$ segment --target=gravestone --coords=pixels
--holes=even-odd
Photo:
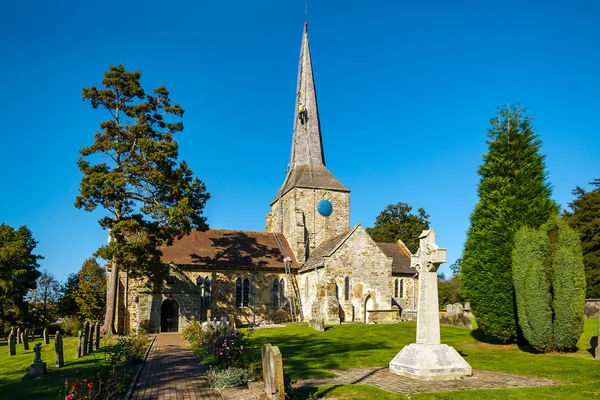
[[[442,263],[446,262],[446,249],[439,248],[435,242],[435,233],[432,228],[422,232],[420,236],[420,247],[416,255],[411,258],[411,266],[417,270],[419,290],[416,342],[404,347],[389,364],[389,371],[395,374],[424,379],[437,379],[458,378],[472,375],[472,368],[454,348],[440,342],[439,310],[437,286],[437,270]]]
[[[90,325],[88,321],[85,321],[84,325],[83,326],[83,335],[82,352],[82,356],[84,356],[88,354],[88,346],[90,330]]]
[[[47,370],[46,363],[42,361],[41,356],[41,351],[42,345],[39,341],[34,347],[34,355],[35,353],[33,364],[30,365],[30,375],[33,377],[39,377],[47,375]]]
[[[90,324],[89,329],[89,337],[87,343],[87,353],[89,354],[93,352],[94,336],[94,325],[92,324]]]
[[[314,329],[318,331],[325,331],[324,323],[323,319],[319,316],[317,316],[317,318],[309,320],[309,326]]]
[[[64,366],[64,354],[62,336],[59,330],[56,334],[55,337],[55,354],[56,368],[60,368]]]
[[[16,339],[15,334],[11,333],[8,338],[8,352],[9,356],[13,356],[16,355]]]
[[[46,345],[50,344],[50,341],[48,332],[48,328],[44,328],[43,333],[44,342]]]
[[[83,355],[83,335],[82,331],[78,331],[78,335],[77,352],[77,358],[81,358]]]
[[[233,315],[229,315],[228,323],[228,327],[229,333],[236,329],[235,317]]]
[[[17,344],[22,344],[22,334],[20,326],[18,329],[17,327],[17,334],[16,332],[17,338]]]
[[[98,322],[96,322],[95,326],[94,345],[94,351],[97,351],[100,347],[100,323]]]
[[[23,347],[24,350],[29,350],[29,339],[27,334],[27,330],[23,330],[25,331],[21,333],[21,340]]]
[[[268,343],[262,345],[261,352],[263,375],[264,390],[269,400],[285,400],[285,395],[283,371],[283,362],[281,353],[278,347]]]

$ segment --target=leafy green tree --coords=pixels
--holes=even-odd
[[[458,276],[453,276],[449,279],[443,279],[438,282],[438,297],[439,307],[442,308],[449,304],[460,303],[464,303],[464,299]]]
[[[30,289],[27,294],[26,299],[29,304],[29,310],[31,313],[36,312],[40,317],[42,327],[46,327],[48,323],[55,322],[57,315],[57,302],[60,297],[61,289],[59,281],[50,273],[45,270],[36,281],[36,288]]]
[[[57,311],[59,316],[66,317],[71,317],[76,316],[79,312],[79,308],[75,300],[75,292],[79,287],[79,279],[77,274],[70,274],[67,279],[61,290],[61,295],[57,303]]]
[[[108,333],[115,333],[114,323],[116,308],[116,299],[119,270],[124,271],[134,278],[141,277],[147,278],[149,282],[160,282],[168,274],[168,267],[162,262],[159,246],[170,243],[172,239],[189,233],[193,228],[207,229],[206,220],[202,213],[209,195],[202,181],[194,177],[188,165],[183,161],[178,163],[178,145],[173,136],[183,130],[183,123],[171,120],[183,117],[184,111],[177,103],[172,106],[168,90],[163,86],[153,90],[153,94],[146,93],[140,84],[141,72],[127,72],[123,65],[109,67],[109,71],[104,73],[103,89],[92,87],[83,89],[83,100],[89,100],[93,109],[101,108],[108,112],[109,119],[101,123],[93,144],[80,150],[82,156],[78,161],[79,168],[83,174],[75,206],[90,212],[101,206],[107,213],[98,221],[102,227],[109,230],[109,243],[98,250],[96,255],[108,261],[110,273],[107,297],[107,304],[103,330]]]
[[[569,207],[572,211],[563,211],[563,217],[567,223],[579,233],[583,252],[587,289],[586,296],[589,298],[600,298],[600,179],[596,178],[590,184],[596,188],[587,192],[582,188],[578,186],[572,191],[576,198],[573,202],[569,203]]]
[[[98,263],[95,258],[88,258],[83,264],[81,269],[77,275],[78,282],[77,287],[74,291],[73,296],[79,310],[78,315],[80,319],[92,322],[97,322],[102,320],[105,314],[106,306],[106,291],[107,287],[106,278],[106,271]]]
[[[419,236],[423,230],[429,229],[429,216],[423,208],[419,208],[416,214],[411,213],[412,207],[406,203],[400,202],[396,204],[390,204],[377,216],[374,227],[366,229],[367,233],[377,242],[383,242],[392,243],[397,242],[400,238],[413,254],[419,249]]]
[[[483,163],[479,168],[480,181],[478,189],[479,200],[471,216],[471,224],[467,234],[460,275],[462,286],[466,300],[470,302],[479,327],[487,335],[503,342],[511,342],[517,338],[517,320],[513,287],[511,254],[514,247],[514,235],[521,226],[539,227],[557,212],[557,205],[550,199],[551,189],[545,169],[544,158],[540,153],[541,143],[531,126],[531,116],[525,116],[519,105],[500,109],[497,116],[491,120],[491,126],[488,130],[488,151],[483,157]]]
[[[42,274],[37,270],[39,267],[38,261],[44,257],[33,254],[37,243],[34,239],[32,233],[26,226],[22,226],[17,229],[5,224],[0,224],[0,319],[8,320],[13,323],[19,310],[23,311],[26,306],[24,302],[24,297],[29,289],[34,289],[36,286],[36,279]]]

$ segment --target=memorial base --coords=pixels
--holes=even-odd
[[[47,374],[47,369],[46,364],[47,363],[44,362],[40,363],[35,363],[30,365],[30,373],[31,377],[39,377],[46,376]]]
[[[453,379],[465,377],[472,375],[472,368],[454,348],[445,344],[428,345],[426,344],[410,344],[402,349],[389,364],[389,371],[395,374],[422,379]]]

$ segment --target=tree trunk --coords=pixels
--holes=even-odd
[[[116,312],[117,300],[118,278],[118,268],[115,262],[112,262],[112,267],[110,272],[109,281],[107,292],[106,311],[104,323],[102,330],[105,335],[112,335],[117,333],[115,329],[114,324]]]

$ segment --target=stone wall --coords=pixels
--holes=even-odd
[[[346,192],[341,192],[329,190],[300,188],[294,188],[279,199],[273,204],[266,218],[266,232],[281,232],[281,220],[283,216],[283,233],[288,240],[294,254],[299,263],[304,262],[307,251],[306,242],[309,246],[308,253],[325,240],[350,229],[350,194]],[[328,217],[323,217],[318,213],[317,208],[319,201],[324,199],[329,200],[333,205],[333,213]]]

